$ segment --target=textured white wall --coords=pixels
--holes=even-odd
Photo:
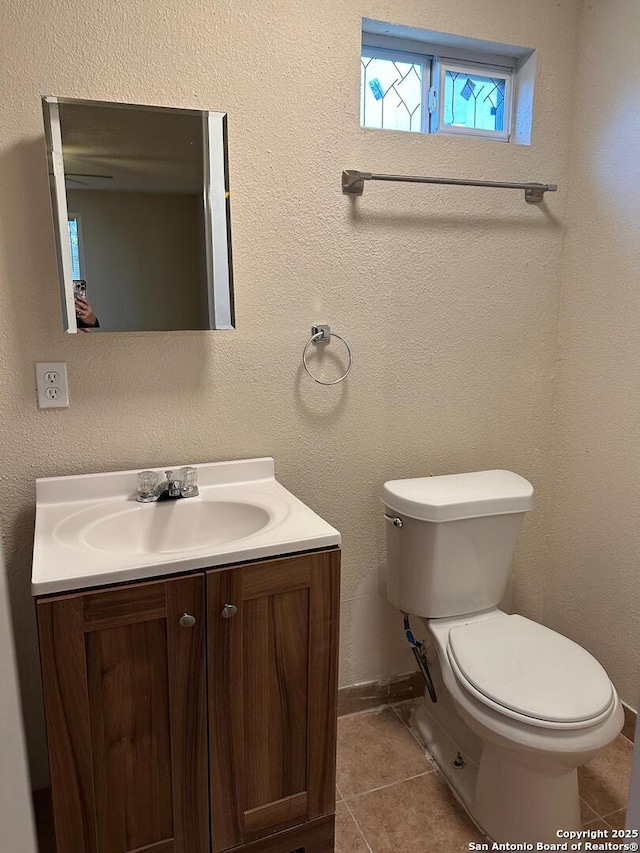
[[[344,533],[341,681],[346,684],[412,669],[398,615],[378,595],[379,573],[385,558],[380,487],[389,478],[504,466],[529,477],[537,489],[538,507],[527,520],[516,559],[515,606],[535,618],[542,616],[545,513],[560,264],[568,158],[570,86],[577,19],[577,0],[427,0],[329,0],[323,3],[271,0],[258,3],[144,0],[128,4],[3,0],[0,21],[4,54],[0,75],[0,348],[3,514],[27,728],[36,785],[45,778],[37,647],[29,583],[35,477],[273,454],[281,481]],[[237,332],[91,335],[62,335],[39,99],[44,94],[228,111]],[[359,42],[362,16],[537,48],[537,76],[532,146],[362,130],[359,126]],[[520,192],[396,185],[368,185],[362,200],[346,199],[339,188],[342,168],[511,180],[559,181],[560,190],[544,208],[526,205]],[[356,361],[346,384],[330,389],[314,385],[301,371],[301,351],[313,322],[328,322],[351,342]],[[68,410],[37,411],[32,364],[38,359],[68,362],[71,406]]]
[[[557,484],[545,593],[545,621],[585,646],[601,660],[627,703],[638,708],[640,676],[640,657],[638,647],[638,610],[640,603],[640,385],[640,156],[640,55],[640,6],[636,0],[587,0],[581,16],[570,193],[559,332],[560,360],[557,388],[557,448],[553,476]]]

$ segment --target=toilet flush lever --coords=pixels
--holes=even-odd
[[[385,519],[396,527],[399,528],[403,527],[403,520],[400,518],[391,516],[385,513]]]

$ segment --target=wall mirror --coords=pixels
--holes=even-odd
[[[110,332],[215,329],[233,329],[234,321],[227,157],[226,113],[90,101],[46,96],[43,102],[64,331]]]

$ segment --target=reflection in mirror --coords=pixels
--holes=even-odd
[[[45,97],[43,103],[64,325],[66,331],[100,332],[217,329],[234,328],[226,135],[226,115],[221,113]]]

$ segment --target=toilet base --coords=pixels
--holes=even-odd
[[[516,760],[513,755],[489,743],[485,743],[478,773],[476,792],[473,810],[477,820],[490,837],[498,841],[537,842],[559,842],[558,830],[581,830],[581,823],[577,769],[542,768],[523,764]]]
[[[439,693],[437,705],[432,705],[428,697],[416,708],[412,723],[417,733],[433,758],[440,772],[445,778],[455,794],[479,828],[484,832],[472,812],[477,782],[479,759],[481,755],[481,743],[471,730],[467,730],[468,739],[464,737],[465,731],[449,732],[440,717],[448,713],[455,714],[455,710],[446,708],[447,702],[443,694]],[[467,726],[460,720],[461,726]],[[429,712],[438,711],[434,714]]]
[[[556,831],[581,829],[581,824],[577,774],[575,769],[563,769],[532,767],[519,762],[512,754],[480,739],[458,714],[439,677],[438,703],[434,705],[427,695],[415,711],[413,724],[453,791],[480,830],[495,842],[560,842]],[[464,763],[460,764],[459,755]]]

